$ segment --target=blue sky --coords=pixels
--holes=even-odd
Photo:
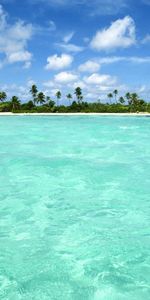
[[[122,96],[126,91],[136,91],[147,100],[150,92],[150,79],[149,75],[150,61],[150,0],[77,0],[0,0],[0,88],[7,91],[9,97],[17,93],[23,101],[28,98],[28,90],[33,83],[37,84],[40,90],[53,97],[59,88],[62,92],[65,99],[66,92],[72,92],[76,86],[81,86],[86,99],[92,101],[99,98],[105,101],[106,95],[117,88]]]

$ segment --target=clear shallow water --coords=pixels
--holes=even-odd
[[[120,300],[133,300],[150,299],[150,156],[150,119],[142,117],[39,117],[16,116],[18,117],[0,117],[0,271],[0,300]]]

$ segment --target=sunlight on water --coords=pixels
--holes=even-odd
[[[1,159],[0,168],[0,300],[7,300],[124,300],[135,300],[150,299],[150,156],[150,119],[143,117],[42,117],[38,116],[30,117],[18,117],[0,117],[0,155]]]

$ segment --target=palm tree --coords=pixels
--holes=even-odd
[[[60,91],[57,91],[56,93],[57,103],[57,107],[59,104],[59,100],[60,100],[62,95]]]
[[[51,99],[49,96],[46,96],[46,101],[48,104]]]
[[[111,99],[113,98],[113,94],[111,93],[110,92],[107,96],[110,102],[111,105]]]
[[[66,96],[69,101],[70,106],[71,105],[71,101],[72,97],[71,93],[68,93]]]
[[[116,88],[113,92],[113,93],[115,97],[115,102],[117,102],[117,100],[118,90]]]
[[[119,102],[122,104],[126,103],[125,102],[124,96],[123,98],[122,95],[119,99]]]
[[[132,93],[131,96],[131,105],[132,103],[135,108],[136,108],[137,104],[138,106],[139,100],[137,93]]]
[[[12,110],[16,110],[20,108],[20,101],[18,97],[16,96],[12,96],[11,101]]]
[[[46,99],[47,105],[50,107],[54,107],[55,105],[55,101],[52,100],[51,97],[47,96]]]
[[[132,108],[135,110],[139,109],[138,108],[139,103],[140,105],[140,101],[138,96],[137,93],[131,93],[133,94],[128,93],[130,94],[125,96],[128,96],[128,104],[130,107],[130,112]]]
[[[4,92],[0,92],[0,101],[3,102],[7,97],[6,93]]]
[[[129,105],[130,105],[131,95],[128,91],[125,96],[125,97],[127,100]]]
[[[75,94],[79,103],[82,102],[83,99],[82,90],[80,87],[77,87],[75,90]]]
[[[35,84],[33,85],[32,86],[30,90],[31,95],[32,94],[34,106],[37,102],[37,98],[38,90],[36,85]]]
[[[37,103],[40,103],[41,106],[45,101],[45,96],[43,92],[39,92],[37,96]]]

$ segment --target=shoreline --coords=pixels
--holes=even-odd
[[[20,113],[4,112],[0,112],[0,116],[141,116],[150,117],[150,113],[138,112],[140,113]]]

